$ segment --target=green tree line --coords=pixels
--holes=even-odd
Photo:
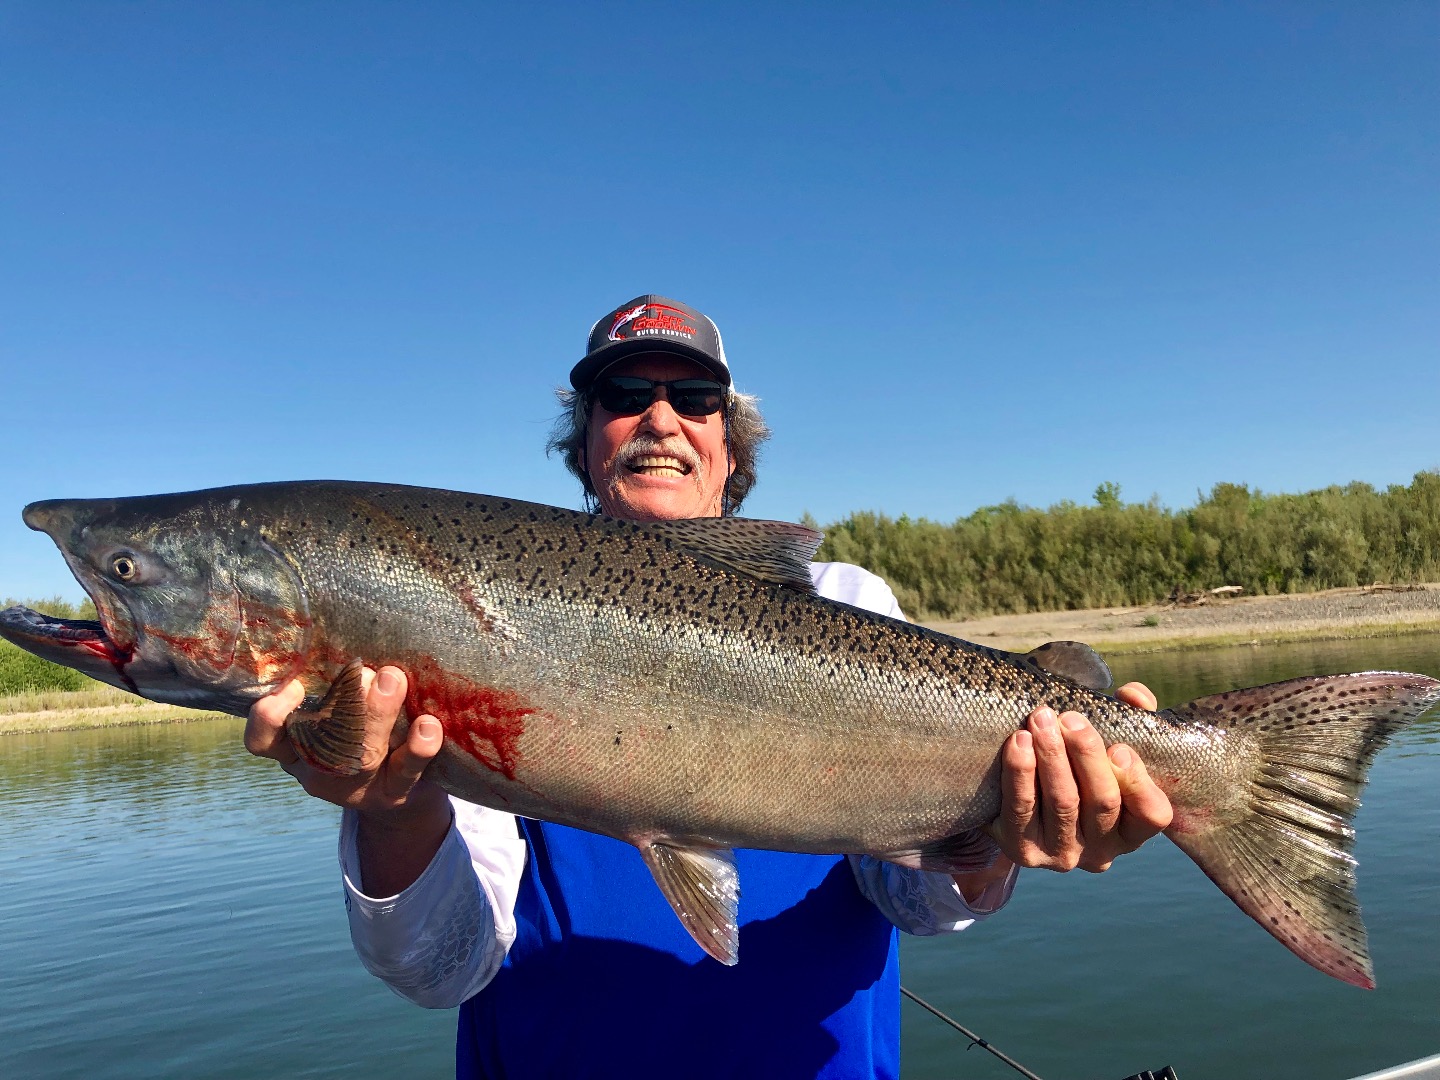
[[[1440,471],[1422,471],[1407,485],[1394,485],[1382,491],[1360,482],[1298,494],[1267,494],[1240,484],[1219,483],[1192,508],[1171,511],[1155,502],[1124,503],[1117,484],[1100,484],[1092,506],[1065,502],[1041,510],[1011,502],[979,509],[951,524],[860,511],[827,527],[818,558],[860,564],[888,580],[909,618],[958,619],[980,615],[1151,603],[1168,597],[1177,586],[1188,591],[1238,584],[1251,593],[1299,592],[1377,582],[1440,581]]]
[[[97,684],[77,671],[44,660],[0,638],[0,696],[56,690],[69,691],[93,688]],[[23,601],[25,606],[59,618],[96,619],[94,605],[87,599],[77,605],[56,597],[47,600]],[[0,609],[22,602],[12,598],[0,602]]]

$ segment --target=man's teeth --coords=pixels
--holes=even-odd
[[[673,473],[677,475],[683,475],[688,471],[688,467],[677,458],[665,456],[645,456],[634,458],[628,466],[633,471],[659,470]]]

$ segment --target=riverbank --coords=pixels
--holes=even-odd
[[[1371,638],[1440,631],[1440,583],[1421,586],[1335,589],[1319,593],[1213,599],[1195,606],[1165,605],[996,616],[958,622],[927,623],[934,629],[975,642],[1013,651],[1025,651],[1049,640],[1083,640],[1108,655],[1304,641]],[[98,687],[74,693],[50,692],[0,699],[0,735],[33,732],[183,722],[216,718],[223,715],[146,702],[114,688]]]
[[[964,621],[927,623],[931,628],[975,642],[1012,651],[1025,651],[1050,640],[1082,640],[1107,655],[1290,642],[1369,638],[1440,631],[1440,584],[1345,588],[1313,593],[1206,599],[1205,603],[1189,605],[1160,604],[1143,606],[994,616]]]
[[[0,735],[65,730],[130,726],[160,723],[179,723],[220,718],[222,714],[153,703],[114,688],[97,685],[94,689],[72,692],[50,691],[0,698]]]

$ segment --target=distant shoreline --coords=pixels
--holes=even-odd
[[[1196,606],[1149,606],[995,616],[957,622],[929,622],[926,626],[973,642],[1007,650],[1024,651],[1050,640],[1081,640],[1110,656],[1126,654],[1295,642],[1376,638],[1421,633],[1440,633],[1440,583],[1415,587],[1334,589],[1323,592],[1215,600]],[[103,688],[75,693],[47,693],[0,699],[0,735],[237,718],[143,701],[121,691]]]
[[[193,710],[151,703],[116,690],[116,694],[130,699],[100,706],[66,707],[63,702],[42,710],[0,713],[0,736],[74,730],[80,730],[226,719],[240,720],[226,714]],[[82,691],[75,695],[79,697],[93,692]]]
[[[1333,589],[1319,592],[1213,599],[1194,605],[1153,604],[1144,606],[992,616],[970,620],[926,622],[931,628],[981,644],[1022,652],[1050,640],[1080,640],[1109,655],[1293,642],[1374,638],[1440,631],[1440,583],[1414,586],[1380,586]]]

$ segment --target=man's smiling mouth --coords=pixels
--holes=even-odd
[[[674,457],[659,455],[638,456],[626,464],[626,468],[632,473],[642,475],[680,477],[688,475],[691,470],[689,465]]]

